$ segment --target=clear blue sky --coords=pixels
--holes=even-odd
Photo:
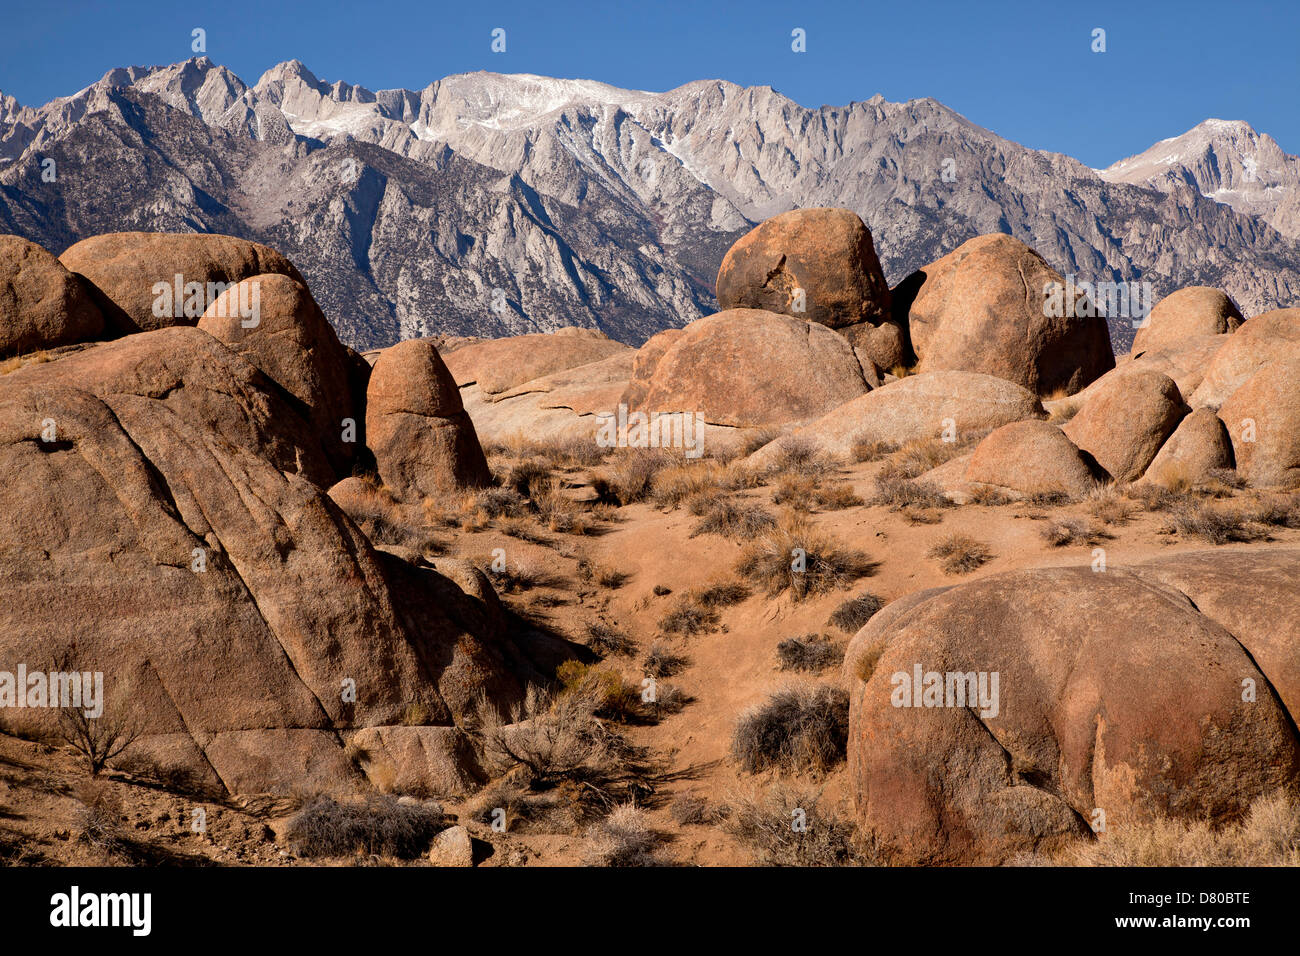
[[[266,68],[297,57],[323,80],[343,80],[371,88],[420,88],[446,74],[482,69],[596,79],[624,87],[661,91],[702,77],[771,86],[806,106],[840,105],[881,93],[892,102],[931,96],[1001,135],[1032,147],[1068,153],[1098,168],[1192,127],[1205,118],[1244,119],[1294,153],[1300,152],[1300,2],[1228,2],[979,2],[885,2],[610,0],[599,3],[516,0],[291,2],[71,2],[67,0],[0,0],[0,89],[30,106],[77,91],[116,66],[170,63],[189,57],[193,27],[207,29],[207,54],[252,84]],[[490,31],[497,26],[507,29],[507,52],[491,53]],[[806,30],[807,53],[791,52],[791,30]],[[1106,53],[1092,53],[1092,30],[1106,29]]]

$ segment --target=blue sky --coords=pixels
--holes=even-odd
[[[1294,2],[978,2],[885,2],[610,0],[603,2],[476,0],[456,3],[361,0],[299,4],[271,0],[173,3],[0,0],[0,89],[31,106],[74,92],[116,66],[170,63],[189,57],[193,27],[207,30],[207,54],[251,83],[269,66],[295,57],[328,82],[340,79],[373,89],[423,86],[446,74],[482,69],[595,79],[621,86],[660,91],[703,77],[772,86],[805,106],[840,105],[879,93],[894,101],[931,96],[1001,135],[1032,147],[1068,153],[1098,168],[1192,127],[1205,118],[1244,119],[1294,153],[1300,152],[1300,3]],[[491,30],[506,29],[506,53],[491,52]],[[791,51],[791,30],[806,30],[807,52]],[[1106,53],[1091,52],[1093,29],[1106,30]]]

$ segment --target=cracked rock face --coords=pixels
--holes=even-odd
[[[25,367],[0,379],[0,469],[6,477],[0,525],[0,657],[42,670],[65,661],[77,669],[103,671],[107,714],[128,715],[143,733],[122,759],[189,776],[196,783],[242,794],[303,787],[344,788],[363,782],[344,752],[345,739],[357,728],[399,725],[417,707],[429,726],[450,727],[481,690],[503,708],[520,699],[524,684],[552,672],[564,649],[537,638],[518,645],[499,615],[438,572],[378,551],[323,491],[333,475],[315,432],[263,373],[199,328],[175,327],[126,337]],[[8,709],[3,716],[9,731],[49,734],[52,711]]]
[[[1254,799],[1293,782],[1300,766],[1295,718],[1300,694],[1296,664],[1300,614],[1293,596],[1300,577],[1300,558],[1294,551],[1266,550],[1244,554],[1194,552],[1099,574],[1086,567],[1019,570],[952,587],[919,592],[886,607],[851,642],[844,667],[851,689],[849,760],[858,815],[898,863],[998,864],[1029,849],[1050,850],[1087,833],[1099,809],[1110,826],[1160,813],[1189,820],[1240,816]],[[937,695],[913,694],[916,667],[924,674],[984,674],[986,691],[998,674],[996,706],[947,706],[947,679]]]
[[[909,330],[921,371],[959,369],[990,374],[1015,382],[1043,397],[1058,392],[1073,394],[1115,366],[1105,320],[1077,316],[1074,302],[1065,302],[1065,281],[1037,252],[1006,235],[986,235],[970,240],[945,257],[922,268],[919,286],[909,308]],[[1060,309],[1051,300],[1051,289],[1059,289]]]
[[[753,427],[803,421],[815,418],[869,391],[862,364],[845,338],[819,324],[755,309],[732,309],[695,321],[674,338],[655,364],[639,407],[648,412],[698,412],[708,424],[738,427]]]

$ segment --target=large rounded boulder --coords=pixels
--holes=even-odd
[[[874,442],[901,446],[913,441],[942,437],[946,433],[961,435],[986,432],[1012,422],[1047,417],[1038,399],[1029,391],[1007,380],[974,372],[946,371],[913,375],[887,383],[831,411],[795,432],[798,439],[812,444],[832,457],[848,458],[856,444]],[[780,451],[774,445],[755,452],[751,459],[759,464]]]
[[[1089,454],[1116,482],[1130,482],[1141,476],[1188,410],[1175,383],[1169,376],[1151,370],[1125,368],[1110,373],[1092,388],[1076,414],[1063,428],[1065,435],[1081,449]]]
[[[459,390],[433,343],[427,340],[407,340],[384,350],[374,363],[368,385],[365,417],[367,441],[384,485],[401,500],[416,501],[426,498],[439,498],[460,487],[482,487],[491,483],[491,475],[473,424],[464,408]]]
[[[694,321],[672,340],[656,364],[639,407],[649,413],[698,413],[707,424],[740,427],[776,425],[810,420],[867,392],[870,388],[858,357],[845,339],[822,325],[764,311],[734,308]]]
[[[50,253],[38,245],[14,235],[0,235],[0,358],[28,353],[94,339],[103,331],[104,320],[86,285],[75,277]]]
[[[1141,479],[1172,488],[1204,483],[1214,477],[1215,472],[1233,468],[1235,464],[1230,437],[1221,419],[1212,410],[1201,408],[1192,411],[1185,417],[1161,447]]]
[[[1198,386],[1191,396],[1190,403],[1193,407],[1219,408],[1267,362],[1292,355],[1300,355],[1300,307],[1270,311],[1247,321],[1238,328],[1213,355]]]
[[[1061,495],[1074,498],[1087,493],[1097,481],[1096,468],[1057,425],[1045,421],[1027,420],[1004,425],[982,439],[970,456],[964,475],[965,482],[991,486],[1021,495]]]
[[[1261,366],[1220,408],[1218,414],[1228,430],[1239,474],[1252,486],[1300,488],[1300,354],[1293,354]]]
[[[980,372],[1007,379],[1043,396],[1059,393],[1073,394],[1115,366],[1105,319],[1089,316],[1085,297],[1070,298],[1065,280],[1032,249],[1008,235],[984,235],[968,241],[946,256],[922,268],[919,281],[912,277],[904,283],[916,291],[908,309],[909,333],[922,371],[957,369]]]
[[[220,295],[203,314],[197,326],[244,357],[270,379],[281,386],[315,430],[322,447],[338,474],[348,471],[357,446],[359,427],[349,380],[351,358],[304,284],[288,276],[268,273],[243,280]],[[239,302],[257,302],[257,314],[248,319],[240,313]]]
[[[1162,299],[1153,307],[1134,337],[1130,353],[1135,357],[1146,352],[1179,347],[1193,338],[1234,332],[1244,321],[1242,314],[1231,298],[1219,289],[1202,286],[1191,286],[1174,292]]]
[[[1239,818],[1255,798],[1293,784],[1300,769],[1300,739],[1274,678],[1294,684],[1297,629],[1277,631],[1267,613],[1295,618],[1293,595],[1300,584],[1300,551],[1283,550],[1257,553],[1178,556],[1129,569],[1045,568],[1010,572],[906,598],[897,612],[887,606],[853,639],[845,661],[850,684],[849,770],[859,820],[893,862],[908,864],[999,864],[1026,852],[1053,852],[1076,840],[1091,839],[1096,822],[1112,828],[1157,817],[1224,821]],[[1232,610],[1258,601],[1260,613]],[[1226,598],[1240,582],[1243,593]]]
[[[531,334],[481,341],[462,346],[447,354],[443,359],[456,384],[461,387],[476,385],[484,399],[490,401],[496,396],[538,378],[605,359],[616,354],[633,351],[627,346],[610,339],[596,330],[567,327],[552,333]]]
[[[553,673],[561,647],[537,634],[517,646],[512,633],[489,624],[483,601],[432,569],[411,565],[377,550],[297,463],[311,460],[311,435],[275,385],[240,356],[196,328],[171,328],[135,335],[21,369],[0,379],[0,467],[7,478],[0,493],[0,656],[39,669],[95,670],[104,673],[104,716],[140,733],[119,761],[139,771],[231,793],[344,791],[365,785],[344,747],[349,735],[362,728],[414,724],[450,728],[467,717],[479,692],[506,710],[521,699],[525,687]],[[57,733],[58,713],[47,709],[6,710],[6,730],[43,738]]]
[[[754,309],[792,316],[841,330],[881,368],[888,369],[904,361],[907,346],[905,330],[894,323],[890,306],[890,293],[877,257],[870,231],[854,212],[839,208],[815,208],[789,211],[769,219],[738,240],[725,255],[717,277],[717,296],[721,310]]]
[[[67,269],[89,280],[109,327],[119,335],[178,325],[196,325],[207,308],[227,287],[250,277],[269,273],[284,274],[302,283],[303,278],[287,258],[268,246],[234,237],[210,234],[177,234],[127,232],[96,235],[72,245],[58,258]]]

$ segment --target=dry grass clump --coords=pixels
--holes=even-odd
[[[291,818],[285,830],[285,838],[292,852],[303,858],[347,856],[358,853],[410,859],[427,852],[434,836],[450,824],[442,808],[434,804],[403,803],[388,794],[370,794],[361,802],[339,802],[327,795],[317,795]]]
[[[551,471],[563,468],[594,466],[606,460],[615,449],[598,445],[594,436],[573,436],[540,440],[518,434],[491,448],[485,447],[485,453],[507,455],[516,459],[534,459],[540,461]]]
[[[107,854],[113,854],[121,851],[127,841],[121,797],[112,786],[102,780],[89,777],[79,781],[73,788],[73,796],[77,803],[74,813],[76,839]]]
[[[841,663],[844,656],[844,649],[830,640],[826,635],[810,634],[802,637],[792,637],[781,641],[777,646],[777,654],[781,669],[818,673]]]
[[[625,572],[600,565],[583,556],[579,558],[576,568],[577,575],[582,582],[589,584],[594,583],[603,588],[614,590],[622,587],[628,579],[629,575]]]
[[[1233,542],[1248,542],[1266,539],[1268,530],[1255,521],[1253,515],[1242,509],[1221,507],[1209,501],[1204,501],[1199,504],[1179,506],[1173,513],[1171,522],[1178,533],[1204,539],[1216,545],[1221,545]]]
[[[589,622],[586,628],[586,646],[601,657],[631,654],[635,649],[635,644],[628,635],[614,627],[603,622]]]
[[[620,450],[607,461],[601,471],[592,475],[592,485],[600,499],[623,506],[646,500],[650,495],[656,474],[676,463],[676,458],[669,450],[660,448],[629,448]]]
[[[1042,539],[1051,547],[1064,547],[1070,545],[1080,545],[1095,546],[1105,539],[1113,538],[1114,536],[1089,520],[1077,518],[1066,518],[1049,522],[1040,532]]]
[[[854,463],[874,462],[887,457],[898,451],[900,446],[894,442],[874,438],[865,433],[855,437],[852,441],[850,449],[850,460]]]
[[[584,535],[591,527],[591,521],[581,504],[565,493],[563,480],[557,476],[550,476],[532,484],[531,498],[539,519],[552,531],[558,533]]]
[[[650,826],[648,815],[644,810],[632,804],[624,804],[614,808],[604,819],[598,821],[588,829],[581,859],[584,866],[611,867],[653,866],[660,864],[653,853],[660,839]]]
[[[648,675],[657,679],[672,676],[680,671],[687,663],[687,659],[660,643],[653,643],[647,652],[643,662],[643,668]]]
[[[910,477],[887,466],[874,479],[876,492],[872,504],[887,506],[891,511],[896,511],[949,508],[953,505],[936,485]]]
[[[787,474],[798,474],[813,475],[826,469],[829,464],[815,440],[806,435],[792,435],[779,439],[775,444],[776,452],[766,468],[768,475]]]
[[[777,781],[760,791],[735,796],[730,800],[729,819],[723,828],[748,848],[756,864],[766,866],[824,866],[875,865],[875,854],[870,846],[858,836],[852,823],[843,819],[832,809],[821,805],[821,793],[812,789]]]
[[[871,593],[865,592],[843,603],[832,613],[827,623],[848,634],[854,634],[864,626],[884,605],[882,599]]]
[[[663,633],[687,636],[714,630],[720,621],[719,609],[742,602],[750,596],[752,590],[743,583],[738,581],[723,581],[690,590],[681,596],[659,622],[659,628]]]
[[[1079,401],[1069,400],[1054,405],[1049,412],[1048,421],[1059,425],[1069,421],[1077,414],[1083,404]]]
[[[946,574],[965,574],[977,569],[992,559],[993,555],[990,549],[984,544],[966,535],[960,534],[953,534],[941,540],[929,549],[926,556],[941,560],[943,569]]]
[[[473,500],[472,510],[480,513],[487,518],[491,519],[503,517],[521,517],[528,513],[528,500],[512,487],[493,487],[482,490]]]
[[[1168,511],[1187,500],[1188,495],[1186,491],[1178,492],[1159,484],[1145,482],[1140,484],[1130,484],[1123,489],[1124,496],[1137,503],[1147,512],[1161,512]]]
[[[1268,527],[1300,528],[1300,496],[1290,495],[1266,495],[1243,505],[1241,511],[1246,520]]]
[[[25,356],[21,355],[11,357],[0,362],[0,375],[7,375],[17,370],[27,364],[43,364],[53,360],[54,356],[43,350]]]
[[[718,822],[725,816],[725,809],[712,804],[704,797],[694,793],[686,793],[677,797],[670,806],[670,813],[673,819],[679,826],[694,825],[706,825]]]
[[[735,501],[727,497],[698,497],[691,502],[691,511],[701,517],[689,535],[693,537],[704,534],[714,534],[733,540],[737,539],[746,540],[775,527],[777,521],[768,511],[756,503]]]
[[[815,529],[805,516],[791,512],[774,528],[745,547],[736,566],[738,574],[773,597],[788,590],[795,600],[848,587],[851,582],[872,572],[875,566],[862,552],[840,548],[830,539]]]
[[[606,667],[598,667],[575,660],[569,660],[557,668],[556,675],[566,693],[592,702],[594,716],[625,722],[638,714],[640,702],[639,690],[614,669]]]
[[[849,701],[846,690],[821,684],[788,686],[773,693],[766,702],[742,714],[733,736],[732,752],[744,771],[755,774],[771,767],[784,772],[826,772],[845,758],[847,744]]]
[[[530,560],[517,558],[503,562],[503,566],[498,564],[494,559],[486,559],[480,562],[480,568],[490,581],[497,592],[503,594],[513,594],[550,584],[547,574]]]
[[[1114,485],[1099,488],[1088,497],[1087,506],[1091,516],[1107,525],[1125,525],[1132,519],[1134,510],[1131,501],[1122,496]]]
[[[908,478],[915,478],[965,453],[977,440],[978,436],[973,433],[954,441],[945,441],[940,438],[916,439],[905,444],[889,456],[887,469]]]
[[[402,505],[373,472],[358,476],[362,486],[353,502],[349,502],[349,515],[372,543],[408,548],[422,554],[436,554],[445,549],[434,535],[429,522],[422,509]]]
[[[992,485],[976,484],[970,490],[970,503],[981,506],[992,507],[1007,505],[1015,502],[1016,498],[1001,488]]]
[[[609,685],[603,677],[575,679],[568,673],[570,688],[554,695],[533,685],[528,688],[523,702],[512,708],[507,721],[483,693],[477,700],[471,729],[486,770],[500,778],[478,794],[465,809],[472,818],[492,823],[494,810],[506,810],[509,828],[539,826],[556,833],[599,818],[619,804],[636,801],[651,793],[659,771],[643,749],[630,744],[599,712],[608,702]]]
[[[655,474],[648,496],[654,506],[665,509],[673,509],[685,504],[695,513],[725,492],[751,484],[742,469],[735,465],[725,465],[709,458],[666,466]]]
[[[700,607],[687,597],[682,597],[661,618],[658,625],[660,631],[665,634],[681,635],[687,637],[714,630],[718,625],[720,617],[716,609]]]
[[[1188,822],[1163,818],[1149,822],[1114,825],[1095,840],[1078,841],[1050,862],[1057,865],[1080,866],[1156,867],[1300,866],[1300,804],[1283,792],[1257,798],[1241,822],[1216,828],[1202,821]]]
[[[1054,507],[1066,505],[1073,502],[1074,496],[1069,492],[1063,489],[1054,488],[1032,492],[1025,497],[1027,503],[1039,507]]]

